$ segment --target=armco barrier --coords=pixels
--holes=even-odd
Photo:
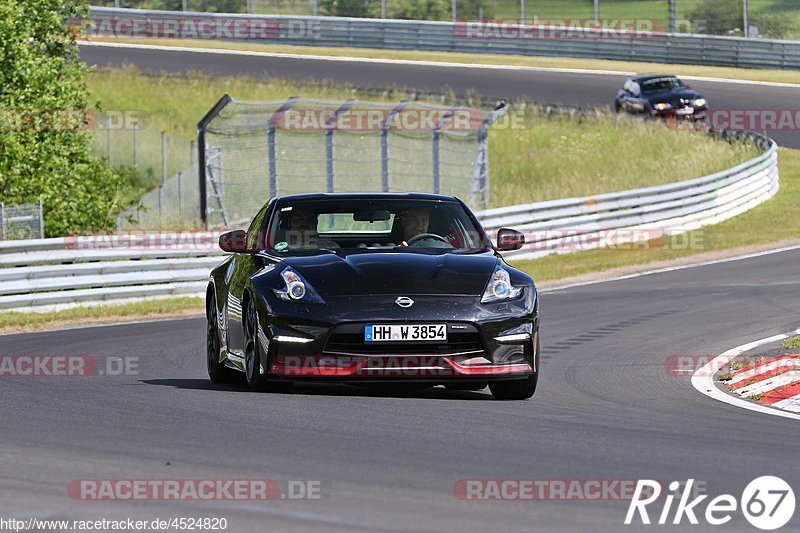
[[[216,246],[219,232],[181,234],[169,233],[102,237],[86,237],[0,242],[0,310],[38,310],[134,299],[183,295],[203,296],[211,268],[222,260],[222,253]],[[513,227],[526,233],[527,243],[520,251],[504,253],[507,259],[521,259],[574,250],[563,238],[568,235],[586,243],[603,232],[638,229],[661,229],[668,233],[680,233],[733,217],[774,196],[778,190],[777,146],[767,138],[751,134],[760,144],[764,154],[734,168],[707,176],[657,187],[493,209],[476,213],[492,237],[500,227]]]
[[[222,27],[214,36],[227,40],[237,40],[237,35],[230,30],[232,21],[243,21],[245,35],[240,35],[238,40],[291,45],[359,47],[369,48],[571,57],[650,62],[728,66],[748,68],[800,69],[800,41],[773,40],[750,38],[612,30],[605,29],[570,37],[558,32],[564,28],[545,26],[504,27],[496,29],[486,23],[421,21],[278,15],[215,14],[92,7],[91,16],[95,24],[94,33],[103,36],[180,36],[177,27],[189,27],[197,30]],[[183,36],[199,36],[190,30]],[[247,28],[259,29],[249,34]]]

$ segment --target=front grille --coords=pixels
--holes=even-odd
[[[377,342],[365,343],[363,333],[331,333],[325,348],[325,352],[340,352],[352,354],[363,354],[367,355],[376,354],[430,354],[435,355],[462,352],[484,351],[479,334],[475,332],[448,332],[448,343],[405,343]]]

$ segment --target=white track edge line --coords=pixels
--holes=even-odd
[[[611,70],[550,67],[452,62],[362,57],[283,53],[225,49],[127,43],[119,43],[81,40],[77,42],[81,46],[89,46],[115,48],[148,49],[153,50],[187,52],[210,54],[232,55],[339,62],[389,64],[472,69],[521,71],[600,75],[607,76],[634,76],[637,72]],[[716,83],[788,88],[800,88],[800,84],[751,80],[744,80],[687,75],[680,77],[691,81],[702,81]]]
[[[799,250],[800,245],[793,245],[793,246],[761,251],[743,255],[682,265],[673,266],[650,270],[604,279],[573,283],[565,285],[539,289],[539,293],[550,293],[572,288],[604,283],[624,280],[656,274],[724,263],[737,261],[790,251]]]
[[[722,367],[735,357],[747,351],[762,345],[788,338],[794,335],[800,334],[800,328],[793,331],[768,337],[737,346],[724,352],[707,363],[695,372],[691,379],[692,386],[701,393],[711,398],[733,406],[762,413],[785,418],[800,420],[800,415],[750,402],[730,395],[717,388],[714,382],[714,370]]]

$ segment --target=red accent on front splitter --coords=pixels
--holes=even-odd
[[[277,376],[286,377],[342,377],[351,376],[359,371],[367,362],[367,358],[347,360],[343,359],[334,359],[332,364],[328,364],[332,357],[326,356],[287,356],[277,355],[270,365],[270,373]]]
[[[794,382],[766,393],[760,397],[760,402],[769,405],[782,401],[795,396],[800,395],[800,382]]]
[[[494,375],[520,373],[532,373],[532,367],[527,363],[483,365],[462,365],[450,358],[443,358],[458,374],[474,376],[483,375]]]

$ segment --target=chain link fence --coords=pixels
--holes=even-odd
[[[478,209],[487,207],[489,202],[489,168],[487,131],[507,109],[503,103],[496,110],[484,111],[462,106],[449,106],[407,101],[392,103],[361,102],[357,100],[327,101],[296,98],[274,102],[239,102],[226,94],[199,124],[198,144],[201,150],[200,212],[208,226],[236,227],[250,219],[266,200],[277,195],[311,192],[431,192],[459,196]]]
[[[0,241],[7,240],[34,239],[40,239],[44,238],[44,230],[42,204],[41,201],[35,204],[9,205],[0,203]]]

